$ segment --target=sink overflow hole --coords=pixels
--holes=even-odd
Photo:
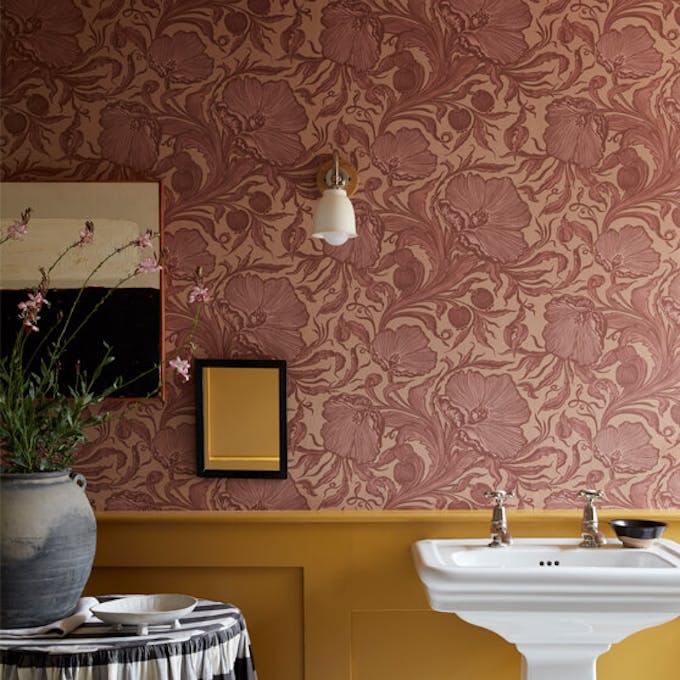
[[[539,566],[559,566],[560,562],[557,560],[553,562],[554,561],[544,561],[542,559],[539,563]]]

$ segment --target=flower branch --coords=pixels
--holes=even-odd
[[[79,359],[76,363],[76,375],[70,384],[64,385],[60,379],[61,365],[65,351],[114,292],[138,275],[159,271],[162,267],[161,260],[157,255],[143,257],[132,271],[122,277],[97,300],[77,323],[74,314],[76,307],[84,303],[83,296],[85,289],[107,262],[129,248],[149,249],[158,234],[150,231],[115,248],[98,262],[85,278],[69,310],[58,314],[56,322],[45,331],[30,355],[26,356],[27,338],[42,332],[39,325],[41,310],[51,305],[48,299],[51,273],[72,249],[90,246],[95,240],[95,228],[93,222],[86,222],[77,239],[67,246],[47,269],[40,268],[41,281],[18,306],[21,323],[10,352],[0,358],[0,469],[11,472],[31,472],[60,470],[71,466],[75,449],[87,440],[86,431],[104,422],[109,416],[109,412],[93,413],[92,408],[121,389],[160,369],[159,362],[124,381],[120,375],[101,387],[104,369],[115,361],[113,347],[104,342],[104,352],[90,371],[80,370]],[[185,382],[189,380],[189,362],[184,354],[192,345],[191,339],[198,325],[203,305],[210,298],[200,270],[196,272],[195,284],[189,293],[189,303],[197,305],[192,324],[184,340],[166,360]],[[0,239],[0,243],[22,239],[27,235],[31,212],[28,208]]]

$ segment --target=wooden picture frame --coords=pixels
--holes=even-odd
[[[67,246],[77,241],[86,221],[94,222],[93,243],[71,249],[51,273],[47,298],[52,304],[41,311],[41,330],[52,328],[78,301],[73,318],[73,328],[102,298],[107,298],[99,310],[74,338],[62,359],[60,382],[64,390],[73,383],[78,370],[91,371],[100,360],[104,341],[111,346],[115,361],[104,368],[100,379],[95,385],[95,392],[120,377],[124,386],[113,397],[130,398],[163,397],[164,379],[164,272],[143,273],[130,277],[143,259],[157,256],[163,251],[162,187],[159,181],[11,181],[0,183],[0,222],[4,233],[26,208],[33,210],[25,238],[3,242],[0,276],[0,346],[11,348],[20,326],[17,316],[17,305],[40,281],[40,267],[48,267]],[[150,246],[143,249],[133,245],[108,258],[114,250],[143,236],[148,230],[157,235]],[[31,342],[37,345],[45,333],[36,333]],[[87,284],[79,298],[79,291],[86,280]],[[96,268],[106,258],[105,265]]]
[[[197,359],[195,363],[197,456],[197,472],[198,476],[217,477],[287,478],[286,362],[282,360],[231,360]]]

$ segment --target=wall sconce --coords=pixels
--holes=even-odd
[[[351,165],[345,162],[340,162],[337,152],[334,152],[332,160],[324,164],[317,173],[317,185],[322,196],[316,211],[314,223],[313,237],[323,239],[330,245],[337,246],[344,244],[348,239],[356,237],[355,216],[353,207],[349,197],[355,192],[358,182],[357,172]]]

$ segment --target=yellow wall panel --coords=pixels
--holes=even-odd
[[[467,624],[451,614],[426,611],[355,611],[352,615],[352,635],[351,642],[352,680],[464,680],[505,677],[520,679],[520,656],[512,645],[502,640],[492,632]],[[470,650],[479,650],[480,654],[469,654]]]
[[[243,609],[251,634],[260,680],[509,680],[519,679],[520,657],[515,648],[491,632],[466,624],[455,616],[431,611],[411,559],[411,543],[422,538],[456,538],[488,536],[490,513],[486,511],[410,512],[240,512],[100,513],[97,557],[88,593],[178,591],[232,602]],[[680,663],[680,618],[673,622],[629,637],[599,659],[597,680],[677,680]],[[510,528],[516,537],[556,536],[577,537],[580,532],[580,513],[574,512],[516,512],[509,515]],[[680,512],[637,511],[616,512],[616,516],[640,516],[671,521],[667,536],[680,541]],[[601,512],[601,526],[612,536],[606,521],[613,515]]]

